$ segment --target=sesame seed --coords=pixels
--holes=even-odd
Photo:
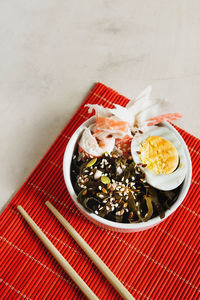
[[[102,188],[102,192],[106,194],[107,194],[107,190],[104,188]]]
[[[106,205],[106,210],[110,210],[111,209],[107,206]]]
[[[120,215],[118,216],[123,215],[124,211],[124,209],[120,209],[122,210],[116,212],[116,215]]]
[[[102,190],[102,186],[98,186],[99,190]]]
[[[121,167],[117,167],[117,172],[119,175],[123,172]]]
[[[142,181],[144,184],[146,181],[146,180],[142,178],[139,180]]]
[[[82,194],[82,195],[86,195],[87,193],[87,189],[85,189]]]
[[[98,214],[98,212],[99,211],[95,210],[95,214]]]
[[[126,183],[129,183],[129,181],[130,180],[126,179]]]
[[[94,176],[94,180],[95,178],[96,180],[100,178],[102,176],[102,172],[101,171],[96,169]]]
[[[104,195],[100,194],[97,196],[100,198],[104,198]]]

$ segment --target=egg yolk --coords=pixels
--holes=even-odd
[[[169,141],[159,136],[150,136],[145,140],[140,149],[140,158],[142,163],[148,166],[145,166],[154,173],[157,174],[169,174],[171,173],[177,168],[179,160],[178,153],[174,145]]]

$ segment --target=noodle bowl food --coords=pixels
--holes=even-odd
[[[188,165],[188,155],[186,147],[171,127],[166,121],[176,120],[182,116],[178,113],[171,113],[163,114],[163,109],[166,101],[158,99],[151,99],[150,95],[151,91],[151,86],[150,86],[135,99],[130,101],[126,107],[117,105],[112,109],[97,105],[87,105],[90,112],[95,109],[95,116],[88,126],[82,126],[82,130],[74,147],[71,161],[70,172],[72,186],[77,197],[79,208],[82,206],[85,211],[89,214],[96,215],[98,219],[103,218],[111,222],[132,224],[146,222],[157,217],[161,219],[165,218],[167,212],[176,202],[179,196],[187,174],[191,166]]]

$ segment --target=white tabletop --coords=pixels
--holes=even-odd
[[[22,0],[15,1],[9,0],[0,0],[0,107],[0,160],[1,164],[0,173],[0,208],[4,207],[13,192],[22,184],[77,109],[95,82],[100,81],[113,88],[130,99],[136,95],[149,84],[153,84],[153,96],[167,98],[174,112],[180,112],[185,116],[176,124],[199,138],[200,126],[200,41],[199,36],[200,20],[199,16],[200,6],[200,0],[167,1],[163,0],[150,1],[146,0],[86,0],[82,1],[64,0],[36,0],[32,1]]]

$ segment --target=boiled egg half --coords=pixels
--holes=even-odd
[[[175,189],[182,183],[186,175],[187,169],[186,159],[183,148],[180,142],[175,134],[171,130],[164,126],[150,126],[146,131],[141,134],[139,133],[135,135],[132,141],[131,147],[131,151],[134,162],[140,166],[146,176],[146,181],[152,186],[160,190],[166,191]]]

